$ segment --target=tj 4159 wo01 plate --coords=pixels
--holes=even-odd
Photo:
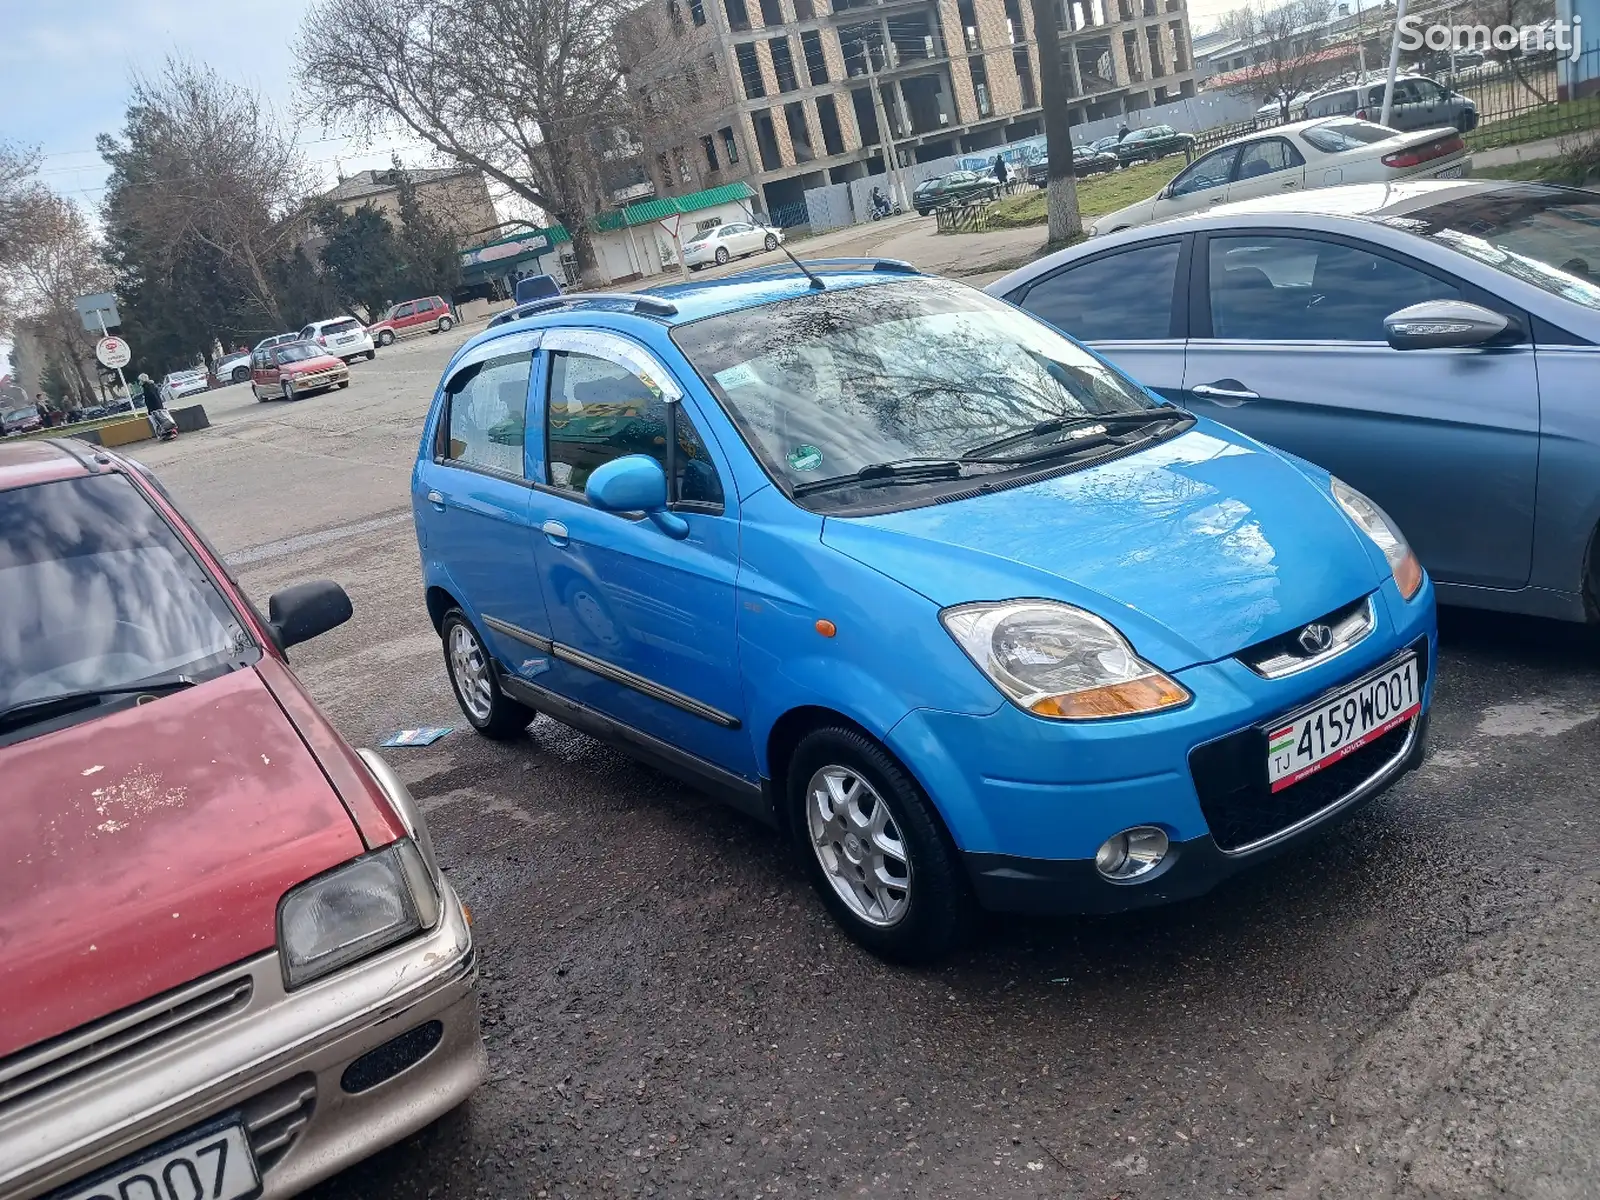
[[[260,1194],[260,1177],[242,1126],[235,1121],[170,1139],[136,1157],[124,1160],[101,1173],[94,1182],[79,1182],[51,1195],[50,1200],[247,1200]]]
[[[1271,792],[1279,792],[1343,758],[1420,712],[1421,699],[1416,656],[1411,655],[1312,709],[1268,734],[1268,769]]]

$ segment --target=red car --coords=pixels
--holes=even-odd
[[[296,341],[285,344],[257,349],[252,355],[251,388],[258,402],[276,398],[293,401],[315,391],[348,387],[350,375],[348,364],[310,341]]]
[[[419,808],[400,781],[375,753],[350,749],[290,673],[283,651],[348,619],[349,598],[329,580],[295,585],[272,596],[264,619],[151,476],[133,462],[78,441],[48,440],[0,446],[0,846],[0,1195],[10,1200],[224,1200],[288,1196],[420,1128],[462,1102],[485,1077],[473,944],[466,911],[440,872]]]
[[[368,333],[379,347],[391,345],[398,338],[425,332],[447,332],[456,322],[456,316],[448,303],[442,297],[435,296],[408,301],[394,306],[383,317],[368,327]]]

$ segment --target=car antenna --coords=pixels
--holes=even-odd
[[[790,252],[781,238],[777,242],[777,246],[794,265],[805,275],[809,282],[809,287],[814,290],[824,290],[826,285],[822,279],[814,274],[804,263]],[[755,223],[755,217],[749,206],[741,202],[741,206],[752,223]]]

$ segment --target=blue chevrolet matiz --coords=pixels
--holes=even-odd
[[[959,944],[983,909],[1051,913],[1109,912],[1192,897],[1351,812],[1420,761],[1435,667],[1433,589],[1397,526],[1370,500],[1317,467],[1160,401],[1093,353],[1003,301],[898,263],[860,260],[773,269],[635,295],[570,295],[529,305],[466,344],[449,364],[427,420],[412,485],[428,606],[463,713],[488,738],[519,738],[537,711],[584,730],[720,796],[791,836],[824,902],[854,938],[887,958],[927,961]]]

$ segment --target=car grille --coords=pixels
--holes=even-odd
[[[1251,646],[1240,652],[1236,657],[1258,675],[1272,679],[1285,677],[1310,668],[1339,655],[1359,644],[1376,627],[1376,614],[1371,596],[1353,602],[1286,633]],[[1319,624],[1328,627],[1330,643],[1321,650],[1308,650],[1297,640],[1303,630]]]
[[[332,370],[322,372],[302,374],[294,378],[293,382],[297,387],[310,388],[325,386],[339,379],[344,377],[344,372]]]
[[[310,1121],[315,1106],[316,1084],[314,1076],[304,1073],[255,1097],[242,1106],[241,1114],[252,1151],[260,1170],[265,1173],[286,1155]]]
[[[1303,821],[1343,805],[1366,786],[1394,770],[1419,718],[1415,717],[1300,782],[1273,794],[1267,776],[1267,732],[1282,722],[1279,717],[1195,748],[1188,758],[1201,809],[1216,843],[1224,852],[1237,853],[1257,849]],[[1425,637],[1411,646],[1418,656],[1419,684],[1426,685],[1429,649]]]
[[[248,974],[217,983],[210,981],[178,990],[63,1035],[0,1062],[0,1115],[42,1092],[58,1089],[89,1073],[191,1036],[199,1029],[245,1009],[254,988]]]

